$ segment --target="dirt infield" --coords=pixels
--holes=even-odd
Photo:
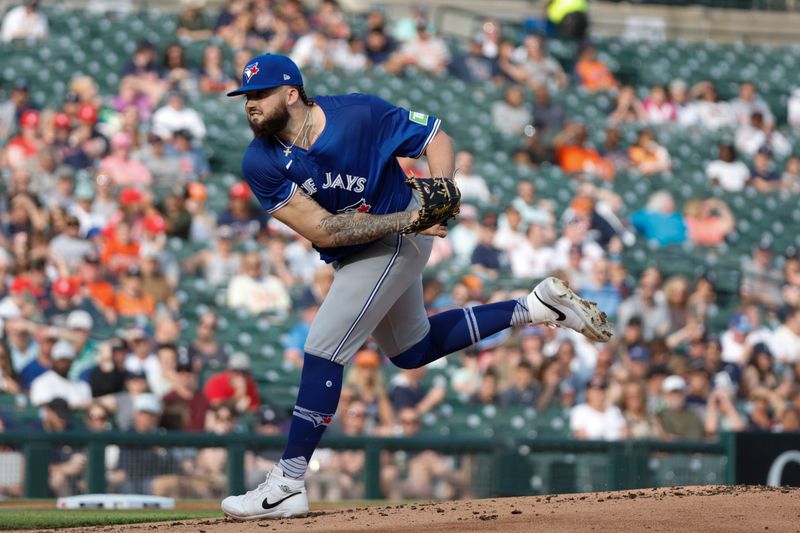
[[[248,523],[234,522],[223,518],[178,522],[84,528],[69,530],[90,533],[156,532],[187,533],[314,532],[326,531],[345,532],[355,531],[384,532],[422,530],[426,533],[441,531],[512,532],[535,531],[560,532],[594,531],[649,532],[694,531],[710,532],[800,532],[800,489],[732,486],[710,486],[706,487],[683,487],[583,494],[408,504],[315,511],[309,517]]]

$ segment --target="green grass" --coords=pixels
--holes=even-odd
[[[223,514],[219,511],[203,510],[88,510],[30,509],[9,509],[0,509],[0,530],[27,529],[54,529],[100,525],[127,524],[149,522],[193,519],[214,517],[221,518]]]

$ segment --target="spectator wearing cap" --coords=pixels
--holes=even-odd
[[[108,394],[96,398],[96,402],[101,405],[108,411],[114,415],[115,425],[120,431],[129,431],[133,425],[134,419],[134,403],[136,398],[142,394],[148,393],[149,389],[145,372],[126,372],[123,391]]]
[[[168,449],[149,447],[120,447],[118,468],[108,473],[109,482],[116,492],[139,494],[152,494],[156,488],[156,484],[160,474],[177,472],[179,468],[177,461]],[[144,393],[137,396],[133,404],[134,412],[134,419],[131,431],[138,434],[146,435],[157,431],[163,408],[161,400],[153,394]]]
[[[575,438],[582,440],[619,440],[627,436],[627,430],[624,417],[618,407],[614,405],[608,405],[606,394],[608,383],[602,376],[593,376],[586,385],[586,403],[576,405],[570,411],[570,428]]]
[[[128,353],[127,343],[118,336],[102,343],[99,348],[95,366],[88,370],[88,382],[91,388],[93,397],[98,397],[121,392],[125,389],[125,381],[128,373],[125,367],[125,360]]]
[[[121,284],[120,289],[114,294],[114,310],[119,317],[153,317],[155,312],[155,302],[152,297],[144,292],[143,287],[142,271],[138,265],[132,264],[121,274]]]
[[[57,328],[49,326],[41,326],[36,329],[35,335],[39,349],[35,358],[22,368],[17,377],[19,384],[23,390],[28,391],[34,380],[51,369],[53,366],[52,351],[59,338]]]
[[[152,131],[164,139],[171,139],[178,130],[187,130],[193,138],[202,141],[206,135],[206,127],[199,113],[195,110],[185,106],[186,95],[179,91],[173,91],[169,93],[165,105],[154,112],[152,119]]]
[[[6,146],[6,161],[10,168],[17,168],[25,165],[36,157],[43,146],[43,142],[40,135],[40,113],[33,109],[28,109],[21,114],[19,120],[19,134],[10,140]]]
[[[133,138],[126,132],[118,132],[111,139],[111,153],[100,161],[99,171],[109,176],[114,184],[118,187],[127,187],[131,186],[148,187],[152,184],[152,176],[146,166],[140,161],[130,158],[133,145]]]
[[[36,425],[43,431],[50,433],[61,433],[69,429],[73,410],[65,399],[61,398],[55,398],[40,405],[40,420]],[[55,455],[56,462],[63,462],[69,454],[65,448],[55,447]]]
[[[781,179],[780,175],[777,171],[773,160],[772,153],[768,148],[760,148],[753,157],[749,184],[758,191],[764,193],[774,192],[780,189],[781,185]]]
[[[252,196],[248,185],[244,182],[238,182],[231,186],[228,192],[229,201],[228,206],[219,217],[218,224],[232,227],[236,240],[256,239],[260,233],[267,228],[268,217],[263,209],[255,208],[252,202]]]
[[[144,373],[147,378],[148,385],[152,389],[154,384],[160,381],[161,366],[158,358],[154,351],[154,345],[152,335],[148,327],[141,325],[136,325],[127,331],[126,340],[131,350],[125,360],[125,368],[128,372],[135,373]]]
[[[31,384],[30,395],[31,402],[38,406],[49,402],[55,398],[63,398],[73,408],[83,408],[91,402],[91,390],[88,384],[82,381],[68,379],[69,372],[76,355],[76,350],[71,343],[62,340],[55,343],[52,349],[52,368],[33,380]]]
[[[782,301],[781,288],[783,281],[783,276],[781,271],[774,263],[773,245],[771,239],[762,238],[754,248],[751,256],[743,258],[741,267],[742,273],[742,279],[740,293],[742,297],[754,300],[760,304],[773,309],[781,305]]]
[[[72,379],[83,379],[85,382],[88,378],[88,371],[95,363],[98,347],[96,343],[91,337],[91,332],[94,325],[94,320],[89,312],[83,309],[76,309],[69,314],[66,321],[65,328],[61,333],[61,337],[69,341],[75,347],[77,356],[71,368],[69,377]]]
[[[205,424],[206,416],[211,406],[209,399],[200,391],[198,376],[195,372],[195,368],[189,352],[184,348],[179,348],[176,352],[175,373],[172,390],[164,396],[164,426],[168,429],[173,429],[185,431],[203,431]]]
[[[64,277],[55,280],[50,288],[50,297],[43,314],[46,321],[51,324],[60,327],[64,327],[69,314],[78,308],[76,296],[78,289],[77,285],[73,279]]]
[[[661,440],[698,440],[703,439],[705,435],[704,424],[698,415],[686,406],[687,388],[686,382],[680,375],[669,375],[662,383],[662,391],[666,406],[656,416]]]
[[[203,393],[214,407],[222,403],[230,403],[234,405],[237,412],[257,411],[261,402],[256,382],[250,373],[250,359],[248,355],[242,352],[235,352],[229,359],[227,370],[211,375],[203,388]]]
[[[750,345],[754,344],[751,339],[748,339],[754,328],[752,323],[748,316],[742,313],[733,316],[729,321],[727,330],[720,337],[722,361],[742,366],[746,364],[748,349]]]
[[[270,311],[287,311],[291,305],[291,301],[288,291],[279,278],[265,272],[261,256],[256,252],[249,252],[244,257],[241,264],[241,272],[230,281],[227,292],[227,306],[233,309],[242,309],[252,314],[257,314]]]
[[[349,368],[345,377],[345,385],[353,391],[356,397],[363,402],[366,408],[367,416],[366,424],[369,431],[378,428],[386,428],[394,422],[394,411],[388,395],[386,386],[381,369],[381,357],[378,352],[370,348],[365,348],[358,351],[354,358],[354,364]]]
[[[49,34],[49,28],[47,16],[39,9],[39,0],[25,0],[24,4],[13,8],[8,11],[3,18],[2,24],[0,27],[0,42],[7,43],[17,40],[29,42],[45,40]]]

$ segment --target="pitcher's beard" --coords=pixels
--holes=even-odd
[[[290,117],[289,112],[287,107],[283,106],[275,110],[271,116],[267,117],[262,115],[263,119],[255,123],[248,114],[248,122],[250,127],[253,132],[255,137],[260,138],[265,138],[276,135],[286,127]]]

